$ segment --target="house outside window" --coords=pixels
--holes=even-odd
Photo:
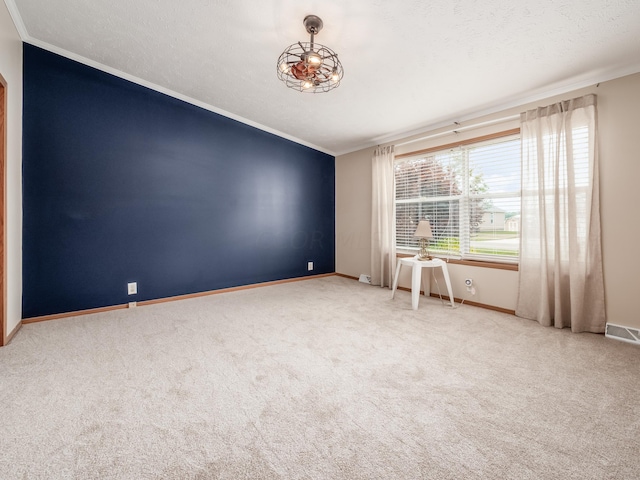
[[[431,149],[427,152],[401,158],[395,163],[396,201],[396,239],[398,252],[414,253],[419,249],[418,240],[412,237],[419,220],[426,219],[430,221],[434,237],[430,242],[430,252],[440,256],[467,259],[518,262],[519,244],[521,145],[519,134],[483,141],[472,142],[453,148]]]

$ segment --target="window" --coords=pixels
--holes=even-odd
[[[451,148],[433,149],[397,160],[395,167],[396,195],[396,240],[398,250],[415,252],[419,249],[418,240],[412,236],[420,219],[429,219],[434,237],[429,244],[430,251],[436,254],[467,259],[517,261],[519,253],[521,144],[519,135],[511,135],[484,141],[480,140]]]

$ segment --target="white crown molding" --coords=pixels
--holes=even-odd
[[[7,8],[14,24],[17,30],[19,35],[23,41],[26,41],[29,37],[28,33],[18,9],[15,4],[14,0],[4,0]]]
[[[107,66],[82,56],[31,37],[26,28],[14,0],[4,0],[16,28],[23,42],[39,47],[83,64],[151,89],[212,112],[296,143],[330,155],[335,156],[334,152],[285,133],[232,113],[158,85],[135,76]]]
[[[333,156],[343,155],[382,144],[387,144],[432,132],[445,127],[451,127],[456,123],[471,122],[481,117],[498,113],[511,109],[607,81],[640,72],[640,62],[631,65],[619,66],[606,70],[597,71],[581,76],[577,76],[532,92],[502,100],[480,110],[472,112],[462,112],[425,125],[397,131],[373,138],[359,145],[335,152],[240,116],[142,79],[31,37],[28,33],[14,0],[4,0],[9,12],[23,42],[31,44],[78,62],[159,92],[193,105],[302,145]]]
[[[422,127],[400,131],[374,138],[370,141],[344,151],[339,151],[334,155],[338,156],[373,147],[377,145],[386,144],[428,133],[441,128],[454,126],[456,122],[461,123],[475,120],[484,116],[499,113],[511,109],[573,91],[640,72],[640,62],[595,73],[582,80],[559,83],[536,92],[516,97],[496,104],[487,108],[460,116],[451,117]]]
[[[30,38],[25,42],[62,56],[80,63],[148,88],[220,115],[288,140],[292,141],[296,143],[330,155],[335,156],[335,153],[325,148],[318,146],[256,122],[216,107],[188,96],[182,94],[111,67],[102,64],[77,54],[36,39]]]

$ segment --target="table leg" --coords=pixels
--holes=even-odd
[[[391,297],[393,300],[396,291],[399,279],[400,270],[401,270],[402,263],[398,260],[394,279],[393,284]]]
[[[451,304],[452,307],[455,307],[454,298],[453,294],[449,275],[448,270],[446,263],[444,263],[441,265],[447,289]]]
[[[424,286],[423,290],[426,297],[430,297],[430,293],[431,293],[430,289],[432,272],[433,272],[433,268],[423,268],[422,270],[423,272],[421,277],[422,279],[422,283]]]
[[[412,268],[412,285],[411,289],[412,297],[412,306],[413,310],[417,310],[419,303],[420,288],[422,273],[422,266],[415,264]]]

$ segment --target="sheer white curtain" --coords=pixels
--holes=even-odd
[[[589,95],[521,113],[522,168],[521,246],[519,276],[519,296],[515,315],[536,320],[545,326],[570,327],[575,332],[603,332],[605,327],[604,287],[601,248],[598,168],[596,95]]]
[[[396,234],[395,203],[394,160],[394,146],[376,147],[372,160],[372,226],[371,249],[371,284],[391,287],[393,283],[393,278],[396,262],[395,250],[396,246],[395,241]]]

